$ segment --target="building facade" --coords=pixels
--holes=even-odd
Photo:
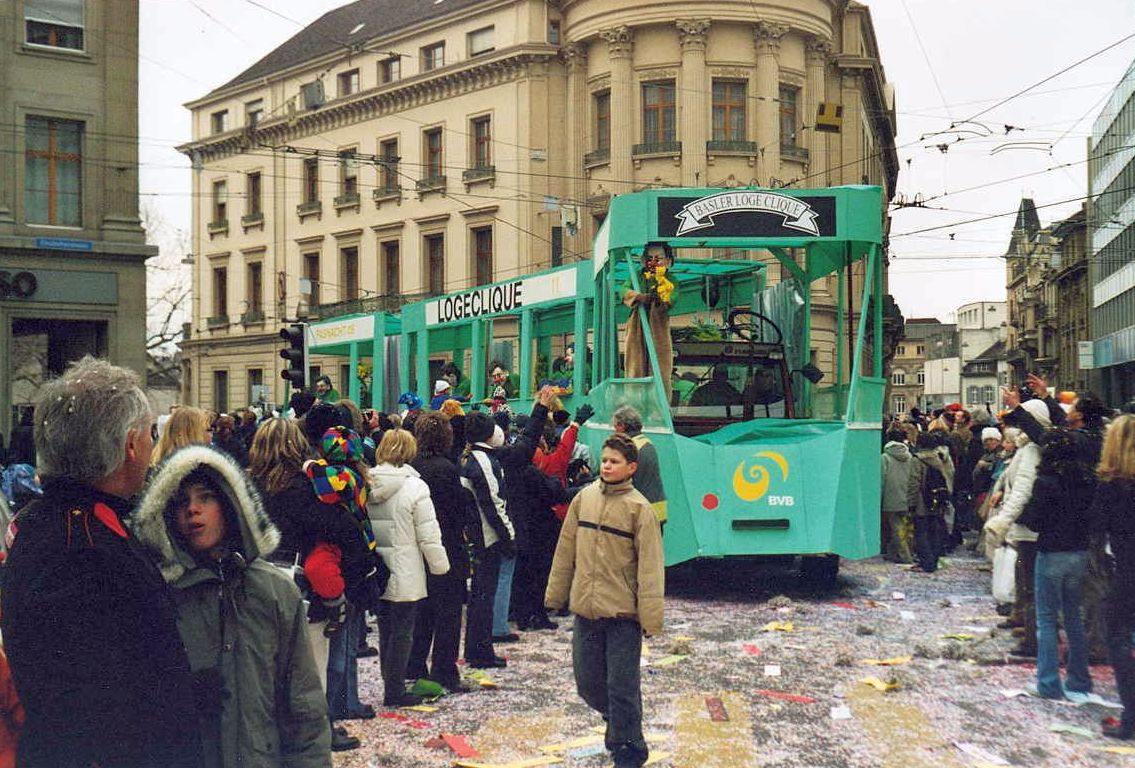
[[[994,412],[1000,403],[998,364],[1004,353],[1003,337],[1007,334],[1007,302],[973,302],[962,306],[956,310],[957,344],[958,358],[960,362],[959,402],[968,410],[987,408]]]
[[[183,348],[185,399],[222,410],[245,403],[256,385],[269,384],[277,402],[285,399],[277,332],[285,321],[399,307],[404,301],[512,277],[590,256],[591,241],[613,195],[658,185],[741,186],[880,184],[889,201],[897,177],[893,96],[885,80],[868,9],[842,0],[761,3],[718,0],[692,5],[662,0],[450,0],[444,4],[364,0],[330,12],[225,85],[191,104],[194,140],[181,148],[193,161],[194,306]],[[835,285],[824,283],[813,322],[817,363],[833,377]],[[312,361],[344,392],[353,372],[338,359]],[[814,130],[819,112],[834,120],[838,106],[843,123],[838,133]]]
[[[1089,263],[1087,246],[1086,203],[1077,213],[1052,226],[1052,233],[1057,243],[1052,262],[1052,274],[1050,278],[1053,288],[1054,311],[1048,321],[1055,331],[1054,360],[1052,367],[1053,384],[1061,390],[1083,392],[1097,388],[1092,369],[1091,292],[1088,270]]]
[[[911,318],[904,323],[902,339],[896,344],[891,364],[886,408],[893,416],[909,412],[913,408],[923,408],[927,339],[938,331],[942,324],[936,318]]]
[[[137,113],[138,0],[17,0],[0,4],[0,342],[0,431],[8,435],[13,422],[30,415],[32,398],[41,383],[87,352],[102,355],[145,376],[146,259],[158,252],[146,243],[138,212]]]
[[[1087,213],[1087,229],[1092,315],[1093,359],[1101,395],[1112,405],[1120,405],[1135,397],[1135,262],[1131,255],[1135,250],[1135,65],[1134,61],[1113,92],[1094,124],[1088,150],[1089,207]]]

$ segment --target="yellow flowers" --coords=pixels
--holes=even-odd
[[[674,283],[666,277],[666,266],[660,265],[652,270],[644,270],[644,276],[651,285],[652,283],[653,291],[660,301],[665,304],[670,304],[672,300],[675,287]]]

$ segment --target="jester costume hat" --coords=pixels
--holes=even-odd
[[[368,486],[354,467],[363,457],[363,443],[358,434],[348,428],[336,426],[326,430],[320,439],[319,450],[322,458],[305,462],[303,471],[311,481],[316,494],[321,501],[328,504],[343,504],[361,525],[369,548],[374,551],[376,544],[366,511]]]

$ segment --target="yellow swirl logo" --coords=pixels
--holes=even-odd
[[[744,501],[756,501],[767,493],[770,482],[770,474],[768,468],[755,460],[746,467],[746,460],[741,460],[733,474],[733,488],[737,496]],[[783,480],[787,480],[789,473],[789,468],[786,460],[781,454],[771,451],[762,451],[754,454],[753,459],[768,459],[778,467]]]

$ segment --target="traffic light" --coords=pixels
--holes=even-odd
[[[281,376],[291,384],[292,388],[301,390],[306,388],[307,378],[306,323],[296,323],[280,330],[280,335],[288,344],[288,348],[279,351],[280,357],[287,361],[289,367],[281,372]]]

